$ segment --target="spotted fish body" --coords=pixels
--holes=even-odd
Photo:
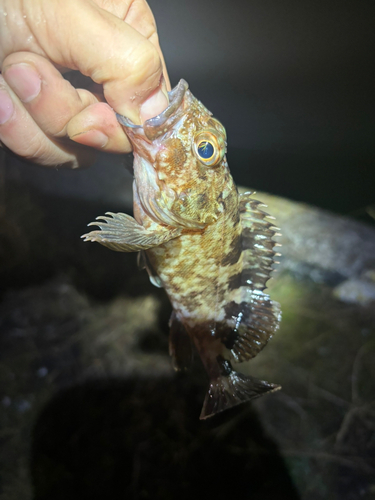
[[[116,251],[140,251],[140,264],[147,269],[153,284],[164,288],[170,299],[173,309],[170,325],[170,350],[176,370],[187,368],[192,355],[191,344],[195,345],[211,381],[200,417],[205,418],[232,406],[280,388],[276,385],[233,371],[230,360],[241,362],[251,359],[262,349],[279,326],[280,314],[278,305],[271,301],[265,290],[272,268],[275,243],[272,238],[277,230],[261,208],[263,204],[251,198],[251,193],[239,194],[230,174],[226,158],[226,130],[191,93],[186,82],[182,80],[170,93],[170,104],[163,113],[139,126],[124,117],[117,116],[125,128],[134,149],[134,219],[128,215],[108,213],[93,224],[101,228],[84,235],[85,240],[96,241]]]

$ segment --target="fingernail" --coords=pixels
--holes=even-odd
[[[80,144],[92,147],[99,148],[104,148],[107,144],[109,139],[106,135],[101,132],[97,130],[89,130],[89,131],[74,135],[70,139]]]
[[[141,105],[140,110],[140,116],[142,123],[147,120],[156,116],[165,110],[168,105],[168,101],[167,97],[161,89],[160,89],[153,94]]]
[[[22,102],[27,103],[33,100],[40,93],[41,87],[41,80],[40,76],[34,67],[29,64],[23,63],[12,65],[5,69],[3,74],[4,78],[8,84],[20,99]]]
[[[0,89],[0,125],[2,125],[6,123],[11,117],[13,115],[14,109],[13,103],[9,93],[2,89]]]

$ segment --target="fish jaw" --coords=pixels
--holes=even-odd
[[[165,110],[158,115],[146,121],[143,126],[134,124],[131,120],[124,116],[116,114],[119,123],[126,127],[127,132],[131,139],[133,142],[138,135],[141,134],[151,142],[158,138],[165,135],[166,132],[171,129],[178,120],[182,118],[186,111],[185,110],[188,103],[184,104],[184,99],[189,86],[185,80],[181,79],[177,86],[168,93],[169,104]]]

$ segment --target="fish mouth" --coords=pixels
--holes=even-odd
[[[186,93],[188,89],[188,84],[185,80],[181,79],[177,85],[168,93],[169,101],[167,108],[158,115],[145,121],[143,125],[144,126],[135,124],[128,118],[122,115],[116,113],[117,119],[121,125],[134,130],[134,132],[141,132],[142,130],[147,138],[152,141],[158,137],[165,134],[181,117],[183,114],[182,104]]]

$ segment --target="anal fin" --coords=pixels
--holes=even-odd
[[[209,390],[206,395],[200,417],[201,420],[211,417],[216,414],[232,407],[261,396],[267,393],[271,393],[281,389],[281,386],[263,381],[248,375],[244,375],[232,370],[229,374],[225,374],[210,382]]]
[[[169,343],[169,353],[172,358],[173,366],[176,371],[180,371],[187,370],[191,364],[193,355],[192,343],[189,335],[184,326],[176,316],[175,312],[172,313],[169,323],[170,328]]]

